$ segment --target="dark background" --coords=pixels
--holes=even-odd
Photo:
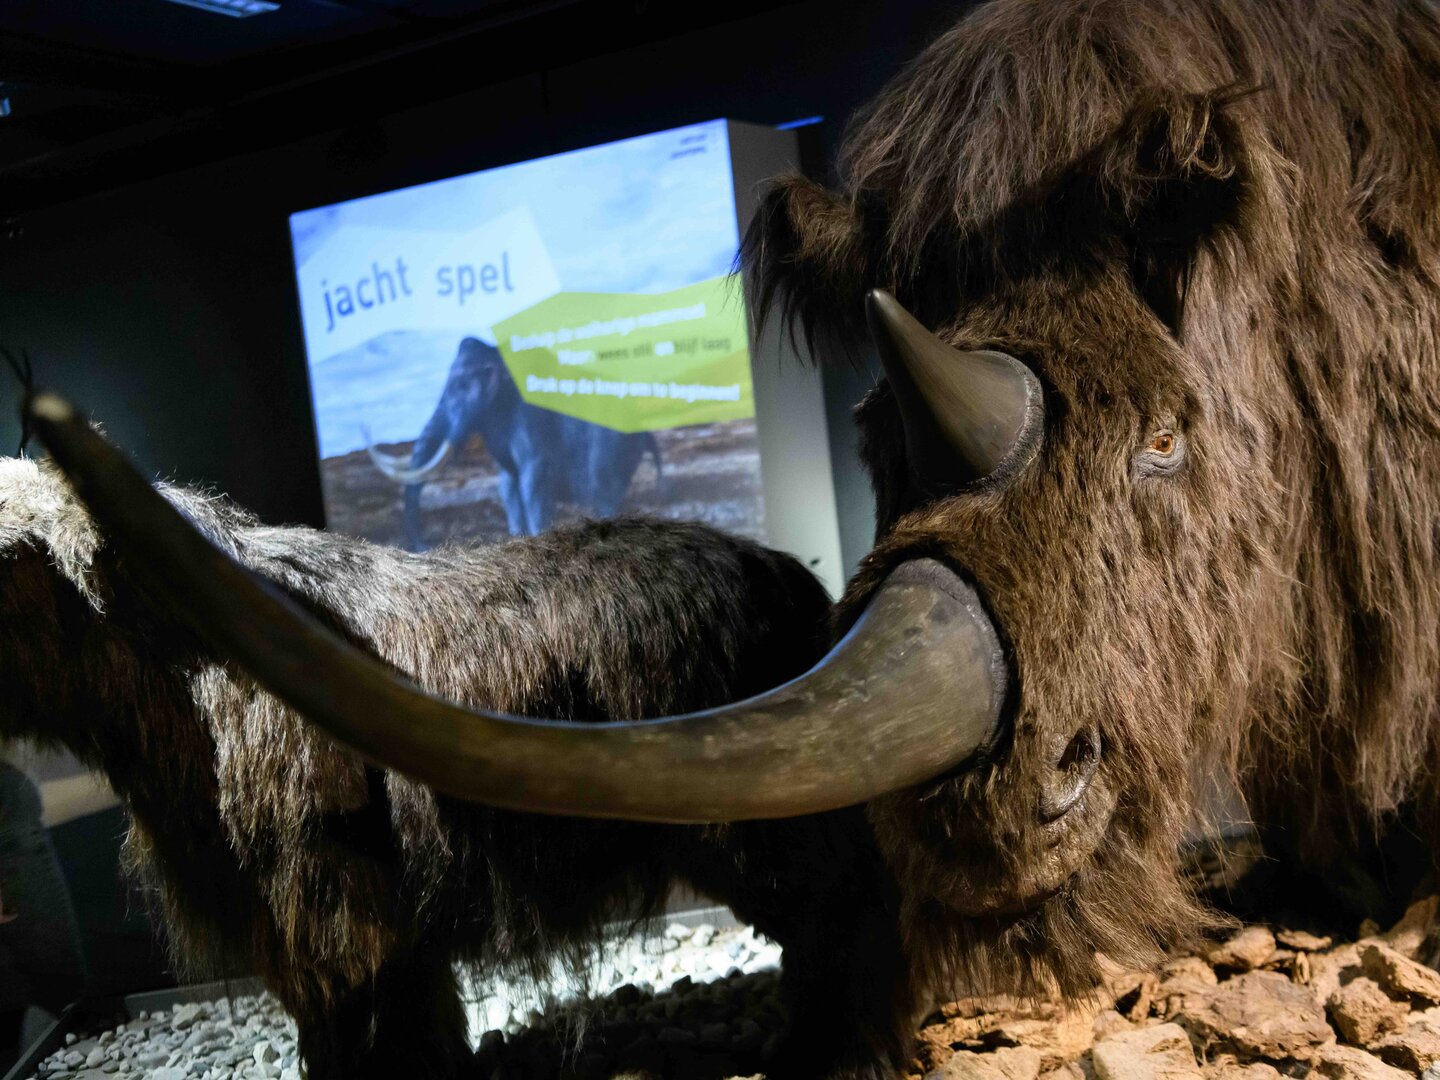
[[[297,209],[711,118],[774,124],[819,114],[824,121],[804,130],[808,172],[826,176],[848,114],[963,11],[964,4],[914,3],[683,4],[654,1],[506,5],[476,0],[332,2],[285,0],[281,12],[234,20],[156,0],[14,0],[0,12],[0,79],[7,79],[12,115],[0,120],[0,345],[29,350],[40,383],[69,395],[104,423],[110,435],[152,473],[222,491],[271,522],[321,523],[321,496],[286,218]],[[837,367],[824,376],[846,569],[870,546],[872,503],[854,457],[850,409],[872,381],[868,372]],[[0,382],[0,453],[12,453],[19,433],[12,386]],[[510,20],[474,29],[468,19],[503,9]]]

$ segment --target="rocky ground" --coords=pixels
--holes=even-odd
[[[1177,956],[1156,972],[1113,971],[1094,1000],[1079,1006],[1006,998],[964,999],[944,1005],[924,1023],[910,1077],[940,1080],[1274,1080],[1280,1076],[1370,1080],[1419,1076],[1440,1080],[1440,974],[1431,965],[1440,946],[1440,897],[1414,905],[1395,926],[1362,925],[1354,940],[1340,941],[1278,926],[1250,925],[1198,955]],[[481,1080],[593,1080],[635,1073],[704,1080],[761,1073],[785,1023],[777,995],[776,948],[748,930],[673,927],[623,945],[601,966],[595,1000],[532,997],[534,990],[481,987],[472,995],[471,1020],[479,1036],[476,1076]],[[50,1080],[149,1077],[153,1080],[296,1080],[293,1028],[267,997],[191,1005],[129,1022],[92,1038],[76,1040],[52,1057],[37,1074]]]
[[[628,1069],[663,1070],[685,1060],[698,1075],[732,1075],[743,1061],[752,1073],[784,1024],[776,993],[780,947],[731,920],[728,925],[678,923],[618,941],[596,954],[584,979],[557,966],[540,987],[526,982],[483,982],[461,975],[472,1037],[478,1045],[478,1080],[490,1080],[498,1065],[506,1076],[557,1077],[562,1070],[597,1077]],[[295,1026],[271,996],[263,993],[178,1005],[68,1036],[65,1044],[43,1061],[34,1077],[50,1080],[300,1080]]]
[[[732,917],[722,929],[705,921],[693,926],[673,921],[662,933],[639,935],[618,941],[595,957],[583,982],[557,964],[541,987],[503,981],[487,982],[463,978],[468,1019],[473,1038],[492,1030],[514,1038],[530,1027],[543,1026],[558,1013],[574,1014],[565,1007],[590,998],[598,1002],[617,1001],[619,1014],[638,1002],[660,1002],[648,1011],[673,1018],[681,1009],[678,1001],[698,989],[708,997],[711,985],[728,978],[737,985],[773,987],[774,979],[744,979],[779,970],[782,949],[747,927],[736,927]],[[578,1015],[566,1015],[569,1022],[581,1019]]]
[[[925,1025],[915,1074],[941,1080],[1139,1080],[1144,1078],[1238,1080],[1313,1076],[1350,1080],[1384,1080],[1421,1075],[1440,1080],[1440,973],[1428,965],[1440,941],[1436,896],[1412,907],[1398,924],[1384,931],[1370,922],[1360,928],[1357,941],[1339,942],[1298,931],[1254,925],[1201,954],[1176,958],[1155,973],[1115,972],[1095,1002],[1075,1009],[1003,999],[969,999],[947,1005]]]
[[[966,999],[946,1004],[925,1022],[910,1076],[932,1080],[1276,1080],[1279,1076],[1374,1080],[1423,1075],[1440,1080],[1440,973],[1426,964],[1440,944],[1436,897],[1415,905],[1394,927],[1361,926],[1356,940],[1341,942],[1297,930],[1251,925],[1199,955],[1176,957],[1157,972],[1114,971],[1094,1000],[1079,1006],[1006,998]],[[631,987],[591,1007],[578,1055],[560,1056],[575,1030],[562,1013],[502,1039],[497,1032],[482,1048],[481,1076],[548,1078],[567,1072],[596,1079],[622,1072],[648,1072],[694,1080],[762,1072],[784,1022],[772,975],[735,976],[707,987],[689,986],[653,998]]]
[[[254,1077],[266,1080],[299,1080],[294,1026],[275,1000],[266,994],[217,1001],[180,1004],[170,1011],[142,1012],[135,1018],[97,1032],[67,1035],[65,1044],[44,1061],[35,1075],[42,1080],[189,1080],[200,1077]]]

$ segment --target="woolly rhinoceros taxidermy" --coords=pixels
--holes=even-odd
[[[821,357],[872,337],[888,376],[856,414],[878,501],[877,541],[817,642],[825,601],[786,559],[690,526],[612,524],[474,554],[404,556],[309,532],[264,529],[177,492],[184,519],[121,469],[61,401],[37,399],[34,420],[100,523],[47,532],[47,521],[85,519],[52,475],[11,462],[0,535],[13,564],[3,594],[28,620],[5,656],[7,727],[42,728],[104,763],[136,810],[136,848],[161,874],[181,939],[200,956],[243,947],[296,1011],[315,1075],[385,1071],[398,1030],[422,1032],[436,1072],[462,1056],[449,957],[523,955],[591,933],[609,912],[643,910],[676,877],[722,899],[781,942],[794,1027],[774,1072],[887,1076],[905,1065],[915,1010],[930,989],[1086,992],[1100,975],[1096,955],[1143,965],[1212,922],[1182,876],[1179,845],[1217,774],[1234,779],[1274,856],[1369,903],[1398,899],[1434,862],[1440,746],[1440,362],[1439,26],[1431,6],[1394,0],[1295,4],[994,0],[940,40],[881,94],[850,133],[836,191],[795,176],[775,182],[744,248],[759,313],[783,311]],[[547,717],[644,723],[541,725],[513,714]]]
[[[460,1076],[470,1058],[454,962],[536,974],[599,938],[608,922],[659,913],[675,880],[720,898],[818,961],[806,992],[818,1004],[863,978],[849,959],[829,957],[811,922],[828,903],[836,920],[870,922],[888,957],[900,948],[878,892],[884,873],[860,811],[707,828],[524,813],[461,801],[342,748],[224,659],[212,644],[230,632],[176,612],[163,577],[96,525],[51,464],[0,458],[0,603],[13,614],[0,629],[0,734],[58,742],[107,775],[132,814],[127,860],[157,889],[179,966],[195,976],[256,971],[296,1018],[308,1077]],[[645,725],[617,726],[635,742],[623,754],[582,737],[612,720],[697,710],[751,697],[803,673],[825,650],[830,600],[799,562],[698,525],[622,520],[576,527],[495,547],[410,554],[304,528],[267,528],[220,500],[168,487],[159,505],[276,588],[264,598],[294,605],[380,661],[341,684],[279,631],[258,628],[267,663],[291,661],[294,678],[375,721],[377,738],[419,733],[417,773],[439,762],[426,740],[454,733],[455,715],[443,705],[427,720],[403,715],[371,679],[409,671],[418,689],[512,713],[580,721],[553,727],[495,717],[481,735],[480,753],[529,762],[495,787],[495,802],[596,814],[612,803],[621,816],[664,816],[657,792],[676,797],[688,774],[700,803],[673,816],[727,817],[723,787],[740,785],[737,764],[764,776],[794,750],[780,731],[737,746],[743,759],[686,763],[697,747],[661,743]],[[805,691],[759,698],[749,709],[795,715]],[[796,795],[740,790],[739,817],[779,798],[780,813]],[[725,719],[700,713],[701,732],[681,732],[681,741],[713,737]],[[840,768],[866,745],[863,732],[821,768]],[[886,654],[904,646],[861,631],[855,642]],[[463,783],[485,783],[473,763],[451,751]]]

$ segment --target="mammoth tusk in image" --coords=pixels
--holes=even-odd
[[[374,464],[384,475],[397,483],[408,485],[422,482],[439,469],[449,457],[453,444],[447,439],[442,441],[440,446],[428,460],[417,466],[411,466],[404,456],[387,453],[375,446],[368,427],[362,426],[362,434],[365,440],[367,453]]]

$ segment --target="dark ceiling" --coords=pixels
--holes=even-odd
[[[164,0],[7,0],[0,4],[0,102],[8,101],[8,115],[0,115],[0,223],[24,211],[125,185],[155,175],[339,127],[358,116],[377,115],[559,64],[785,5],[779,0],[310,0],[278,0],[280,9],[246,18],[227,17]]]

